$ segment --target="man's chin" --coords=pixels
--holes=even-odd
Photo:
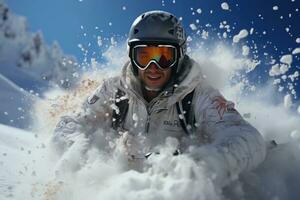
[[[145,89],[148,91],[154,92],[158,92],[161,91],[161,87],[150,87],[145,85]]]

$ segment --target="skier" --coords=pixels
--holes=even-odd
[[[130,29],[128,39],[128,52],[130,60],[123,67],[121,75],[105,80],[101,86],[89,97],[84,105],[82,113],[74,117],[64,116],[58,124],[52,142],[63,151],[74,143],[78,135],[82,133],[89,139],[99,128],[108,131],[112,130],[121,135],[125,132],[133,138],[138,135],[142,135],[150,141],[150,152],[158,145],[163,144],[168,137],[176,138],[179,142],[177,151],[173,154],[188,153],[196,162],[203,161],[217,174],[216,181],[224,187],[232,178],[242,172],[253,169],[265,160],[266,148],[264,140],[260,133],[252,126],[244,120],[235,108],[233,103],[225,99],[220,92],[209,85],[201,73],[199,65],[186,54],[186,35],[180,21],[172,14],[162,11],[149,11],[139,16],[133,23]],[[190,149],[191,144],[197,148]]]

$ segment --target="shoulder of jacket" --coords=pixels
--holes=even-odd
[[[202,83],[201,81],[201,85],[200,83],[195,89],[196,93],[196,95],[203,97],[209,98],[213,98],[217,96],[222,96],[219,90],[208,84],[204,81]]]
[[[116,76],[103,80],[103,81],[89,96],[87,100],[87,103],[90,104],[94,104],[101,98],[108,98],[113,97],[115,92],[116,92],[118,87],[119,87],[120,77]]]

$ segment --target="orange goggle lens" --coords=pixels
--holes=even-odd
[[[149,66],[151,62],[155,62],[161,69],[165,69],[173,66],[176,62],[176,49],[174,46],[168,45],[150,46],[142,45],[138,45],[133,48],[133,59],[135,63],[139,68],[144,70],[145,69]]]

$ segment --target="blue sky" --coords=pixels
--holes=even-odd
[[[300,27],[296,25],[296,21],[300,16],[300,11],[296,12],[295,9],[300,7],[299,0],[288,0],[266,1],[255,0],[251,1],[226,1],[231,9],[230,13],[221,9],[221,3],[225,1],[214,0],[208,1],[199,0],[195,1],[184,1],[176,0],[174,4],[172,0],[153,0],[149,1],[133,0],[116,0],[110,1],[98,0],[53,0],[49,1],[43,0],[28,0],[24,1],[16,0],[8,0],[7,2],[13,12],[27,17],[30,28],[33,31],[41,30],[46,40],[49,44],[57,40],[66,53],[74,54],[79,58],[80,52],[76,45],[87,39],[82,37],[84,32],[91,36],[97,33],[96,27],[105,32],[101,35],[105,35],[118,34],[123,35],[127,33],[131,24],[135,17],[147,10],[160,9],[168,11],[173,13],[179,17],[183,17],[183,21],[187,31],[191,31],[187,26],[196,19],[200,19],[200,24],[212,23],[217,27],[220,21],[226,20],[236,24],[236,29],[255,27],[258,31],[267,30],[267,35],[263,40],[269,40],[285,51],[288,47],[293,48],[295,45],[294,39],[300,36]],[[285,30],[290,24],[293,37],[289,36]],[[277,12],[272,9],[276,4],[279,8]],[[203,11],[200,15],[196,11],[199,7]],[[288,13],[292,13],[292,18],[288,18]],[[261,21],[260,13],[264,19]],[[79,27],[84,26],[84,31]],[[280,16],[285,17],[280,20]],[[277,29],[272,32],[272,28]],[[125,5],[126,9],[122,10]],[[111,27],[108,22],[112,23]],[[213,13],[209,13],[212,9]]]
[[[189,35],[195,35],[195,31],[192,31],[189,25],[193,22],[200,30],[205,29],[210,31],[210,41],[220,40],[231,43],[233,38],[218,38],[216,33],[222,33],[219,28],[220,22],[225,21],[231,25],[231,36],[236,35],[242,29],[247,29],[248,31],[253,27],[255,33],[247,38],[247,44],[253,47],[257,45],[257,51],[253,57],[258,56],[262,63],[254,77],[265,72],[271,67],[265,63],[270,62],[270,57],[279,60],[282,55],[291,53],[293,49],[300,46],[295,40],[300,37],[300,26],[296,23],[300,18],[300,0],[275,0],[263,1],[259,0],[245,1],[240,1],[228,0],[229,11],[221,8],[221,4],[226,1],[212,0],[208,1],[200,0],[191,0],[187,1],[179,0],[149,0],[145,1],[137,0],[113,0],[109,1],[99,0],[66,0],[62,1],[58,0],[28,0],[24,1],[16,0],[7,0],[7,3],[13,12],[26,17],[31,31],[35,32],[41,30],[48,45],[57,40],[65,53],[75,55],[81,63],[83,55],[77,44],[85,44],[92,43],[89,48],[90,52],[95,52],[94,55],[89,54],[88,58],[99,54],[97,53],[104,50],[97,45],[96,36],[107,37],[116,36],[124,39],[134,19],[140,14],[146,11],[156,9],[165,10],[173,13],[178,17],[182,17],[184,25]],[[295,55],[293,61],[292,72],[300,68],[299,56]],[[196,12],[200,7],[201,13]],[[208,23],[212,27],[205,27]]]

